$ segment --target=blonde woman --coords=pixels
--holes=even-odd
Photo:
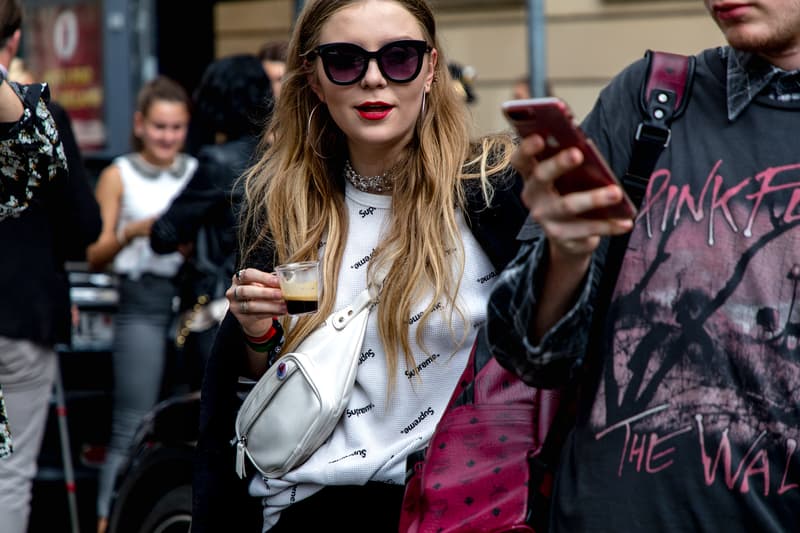
[[[512,140],[504,135],[471,141],[466,107],[452,85],[429,5],[423,0],[317,0],[306,3],[291,40],[281,96],[265,139],[274,136],[274,143],[246,176],[239,270],[228,293],[230,309],[209,362],[202,397],[200,475],[196,476],[194,531],[218,531],[240,515],[219,502],[238,493],[226,488],[235,466],[224,454],[233,435],[235,376],[245,369],[256,379],[277,356],[274,345],[290,351],[333,311],[347,305],[380,271],[386,273],[379,304],[369,317],[355,389],[347,410],[328,441],[308,461],[279,479],[251,478],[248,491],[261,499],[264,531],[317,531],[331,526],[331,517],[342,517],[347,531],[396,531],[403,491],[407,456],[426,445],[466,363],[476,331],[485,318],[486,303],[494,278],[517,250],[516,236],[526,214],[519,200],[519,179],[507,165]],[[320,259],[325,283],[318,313],[289,319],[273,268],[275,264]],[[282,340],[266,333],[286,331]]]

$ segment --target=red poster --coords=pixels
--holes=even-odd
[[[103,148],[106,140],[103,106],[104,100],[102,62],[102,0],[89,0],[84,3],[65,6],[46,6],[28,9],[26,13],[26,24],[23,33],[25,40],[25,57],[36,78],[49,83],[52,96],[69,112],[80,149],[87,151],[95,151]]]

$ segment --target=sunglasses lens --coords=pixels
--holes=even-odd
[[[409,81],[415,77],[419,70],[422,55],[419,48],[409,44],[402,44],[398,43],[384,49],[379,59],[382,69],[387,77],[393,81],[398,82],[402,82]]]
[[[346,43],[334,43],[321,46],[317,49],[327,75],[332,82],[342,85],[348,85],[358,81],[366,74],[368,63],[373,57],[377,59],[382,74],[391,81],[401,83],[410,82],[420,73],[422,58],[429,47],[424,41],[398,41],[387,45],[376,52],[369,52],[354,44]]]
[[[363,70],[366,59],[359,47],[344,45],[329,48],[320,54],[329,75],[334,82],[341,83],[349,83],[354,81],[359,78]]]

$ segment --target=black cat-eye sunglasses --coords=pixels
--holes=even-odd
[[[335,43],[323,44],[303,55],[310,61],[319,56],[322,62],[326,75],[331,82],[338,85],[349,85],[360,81],[365,75],[368,69],[369,61],[374,58],[382,75],[388,80],[397,83],[406,83],[415,79],[420,74],[423,56],[433,49],[426,41],[418,40],[399,40],[385,45],[375,52],[368,51],[357,45],[350,43]]]

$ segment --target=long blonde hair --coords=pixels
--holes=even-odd
[[[454,309],[464,265],[463,248],[455,214],[467,206],[462,179],[479,179],[487,205],[491,201],[492,189],[489,177],[507,168],[512,139],[504,135],[471,142],[467,109],[452,87],[447,64],[436,37],[434,17],[425,0],[392,0],[403,6],[417,18],[425,38],[439,53],[435,76],[424,114],[416,123],[415,132],[397,167],[403,170],[393,187],[391,220],[383,242],[370,257],[369,276],[380,266],[386,274],[378,308],[379,334],[383,342],[392,383],[401,351],[408,365],[415,366],[409,339],[409,316],[423,293],[433,297],[422,315],[419,333],[439,300]],[[312,90],[307,78],[313,67],[301,56],[318,45],[321,28],[336,11],[363,0],[310,0],[301,13],[289,44],[287,67],[278,104],[262,141],[265,153],[245,176],[245,205],[240,236],[244,264],[268,244],[273,247],[275,264],[316,259],[323,239],[326,243],[322,260],[324,289],[319,312],[301,317],[287,333],[283,352],[292,349],[333,311],[338,276],[348,232],[348,222],[341,171],[347,152],[346,138]],[[453,257],[460,257],[460,265],[453,270]],[[417,344],[425,346],[418,332]]]

